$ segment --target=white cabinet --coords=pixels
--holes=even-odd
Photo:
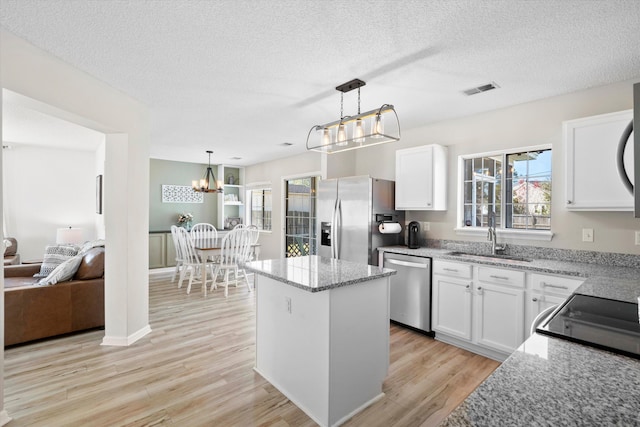
[[[434,144],[419,147],[404,149],[396,151],[395,208],[401,210],[446,210],[447,147]]]
[[[490,353],[480,352],[493,357],[507,356],[523,342],[525,313],[524,311],[525,275],[523,271],[504,269],[438,260],[433,261],[433,327],[437,338],[447,341],[449,336],[480,348],[490,349]]]
[[[625,188],[618,173],[616,160],[617,146],[624,129],[633,118],[633,109],[619,112],[589,117],[563,122],[566,170],[566,207],[571,210],[602,211],[620,211],[633,210],[633,197]],[[629,176],[633,177],[633,168],[632,164],[633,152],[632,144],[628,144],[625,153],[625,162]]]
[[[471,291],[472,281],[443,276],[434,274],[432,287],[433,305],[432,321],[434,331],[470,341],[472,328],[471,315]]]
[[[524,290],[504,285],[497,285],[478,282],[475,291],[475,297],[476,340],[478,344],[503,352],[512,353],[523,341],[524,307]]]
[[[581,278],[571,277],[532,273],[529,277],[531,289],[527,298],[527,309],[528,313],[525,327],[526,337],[530,336],[530,329],[537,315],[549,307],[561,304],[585,281]]]

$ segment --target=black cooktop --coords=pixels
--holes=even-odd
[[[590,296],[575,294],[564,303],[559,309],[555,311],[551,318],[535,330],[540,333],[584,344],[640,359],[640,325],[638,304]]]

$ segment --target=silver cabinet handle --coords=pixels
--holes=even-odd
[[[470,285],[466,285],[465,288],[468,289],[470,288]]]
[[[534,302],[537,302],[538,300],[538,299],[534,297],[533,299],[532,297],[532,301]]]
[[[490,275],[491,278],[499,279],[504,280],[509,280],[509,277],[504,276]]]
[[[567,200],[567,204],[572,204],[572,200]]]
[[[479,291],[483,290],[482,289],[482,287],[480,286],[476,289]]]
[[[549,283],[543,282],[541,282],[541,286],[543,287],[547,287],[560,289],[564,289],[568,290],[569,289],[568,286],[562,285],[557,285]]]
[[[460,270],[456,269],[448,268],[443,268],[444,271],[454,272],[458,272]]]

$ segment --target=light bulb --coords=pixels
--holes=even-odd
[[[384,126],[382,116],[379,114],[377,114],[372,122],[372,132],[371,130],[372,137],[381,138],[384,132]]]
[[[347,140],[345,124],[341,122],[338,128],[337,136],[336,145],[341,146],[347,145],[346,138]]]
[[[327,128],[323,128],[322,132],[321,141],[321,145],[326,146],[331,145],[332,142],[331,137],[331,129]]]
[[[354,141],[358,143],[362,143],[364,140],[364,134],[363,123],[361,118],[357,118],[354,128],[353,137]]]

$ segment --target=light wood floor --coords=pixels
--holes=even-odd
[[[220,288],[205,299],[198,290],[188,295],[169,281],[169,275],[151,274],[150,279],[150,320],[152,332],[129,348],[100,346],[103,331],[95,331],[9,349],[5,353],[5,408],[13,419],[7,426],[275,426],[315,426],[314,422],[253,370],[254,344],[255,298],[243,287],[229,289],[229,298],[225,300]],[[436,426],[484,379],[498,366],[497,362],[436,341],[392,324],[389,376],[384,384],[385,397],[347,422],[345,426]]]

